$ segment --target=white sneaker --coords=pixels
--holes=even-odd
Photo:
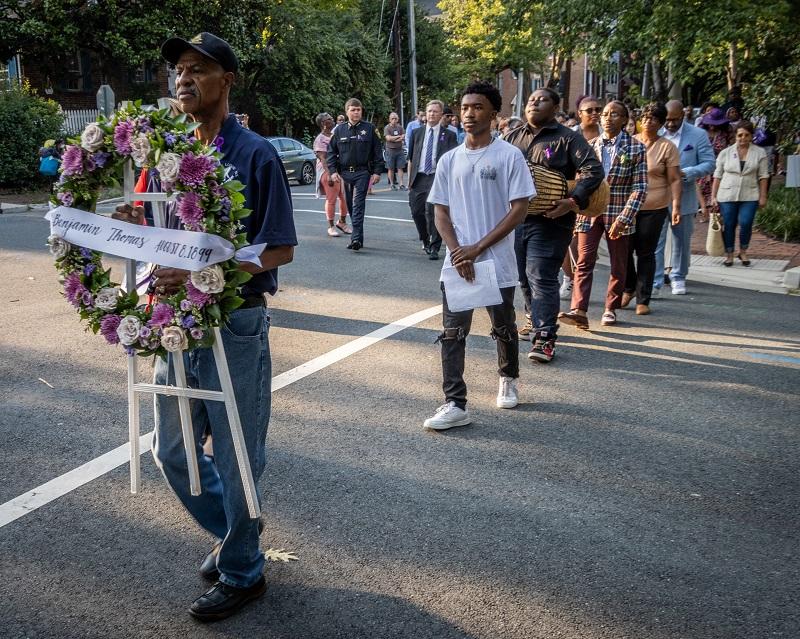
[[[654,287],[651,292],[651,298],[657,298],[661,297],[661,289],[659,286],[658,288]]]
[[[423,421],[425,429],[440,430],[445,430],[454,427],[468,425],[472,421],[466,409],[462,409],[456,406],[454,402],[451,401],[437,408],[435,415]]]
[[[561,300],[570,300],[572,296],[573,286],[573,280],[564,275],[564,278],[560,288],[559,295]]]
[[[677,281],[673,280],[671,284],[672,294],[677,295],[686,295],[686,286],[684,281]]]
[[[509,377],[500,377],[499,384],[499,388],[496,403],[497,407],[507,409],[513,408],[517,406],[519,402],[516,379]]]

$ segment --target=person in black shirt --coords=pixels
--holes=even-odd
[[[525,114],[528,123],[509,132],[506,140],[520,149],[528,161],[561,173],[568,180],[579,179],[568,197],[553,202],[553,208],[541,215],[529,215],[517,230],[518,262],[524,256],[525,272],[520,274],[521,280],[526,278],[531,289],[531,317],[534,333],[529,359],[546,363],[554,358],[558,314],[560,304],[558,274],[573,234],[577,210],[587,207],[590,196],[600,185],[604,177],[603,167],[581,133],[573,131],[555,121],[561,97],[548,87],[533,91],[526,105]]]
[[[358,252],[363,246],[364,242],[363,225],[365,209],[365,201],[368,189],[380,180],[379,165],[382,157],[380,141],[373,125],[363,120],[363,105],[357,98],[350,98],[345,105],[347,121],[336,126],[333,130],[327,157],[327,163],[330,175],[334,182],[343,181],[348,208],[350,211],[353,230],[351,241],[347,248]]]

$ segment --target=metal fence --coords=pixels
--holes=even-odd
[[[76,135],[82,132],[87,123],[96,121],[101,112],[97,109],[79,109],[75,110],[64,110],[65,119],[62,128],[63,132],[67,135]]]

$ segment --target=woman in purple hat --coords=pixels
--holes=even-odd
[[[711,108],[701,119],[700,127],[706,129],[715,157],[731,143],[731,130],[729,121],[721,108]],[[701,213],[703,217],[702,221],[707,221],[710,214],[719,214],[719,207],[712,200],[712,176],[708,175],[698,180],[701,196]]]

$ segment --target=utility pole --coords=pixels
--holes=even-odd
[[[417,85],[416,56],[415,33],[415,15],[414,0],[408,0],[408,19],[409,47],[409,74],[411,89],[411,103],[409,113],[416,115],[418,106]]]
[[[395,100],[395,107],[398,113],[402,113],[402,69],[400,23],[400,14],[399,10],[401,0],[396,0],[396,4],[392,26],[392,36],[394,51],[393,59],[394,63],[394,83],[393,92]]]

